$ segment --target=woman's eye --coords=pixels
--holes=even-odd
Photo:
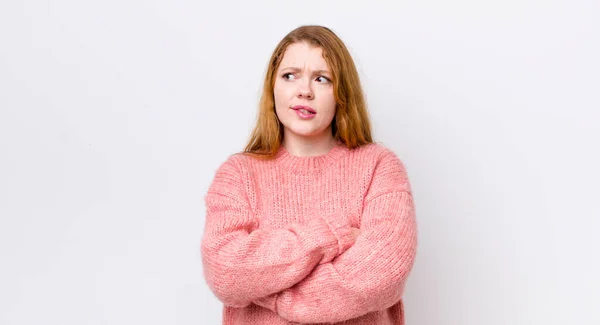
[[[327,83],[332,82],[329,79],[323,76],[319,76],[316,80],[321,83]]]
[[[283,78],[287,80],[292,80],[296,77],[291,73],[285,73],[284,75],[283,73]]]

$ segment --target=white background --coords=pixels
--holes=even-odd
[[[393,149],[406,164],[413,186],[419,222],[420,250],[405,295],[407,325],[463,325],[600,324],[600,210],[598,189],[600,160],[600,2],[595,0],[561,1],[446,1],[362,2],[334,1],[207,3],[200,1],[78,1],[4,0],[0,10],[0,325],[158,324],[221,324],[221,303],[211,294],[203,279],[199,251],[204,222],[204,195],[216,169],[230,154],[242,149],[252,126],[267,60],[280,38],[300,24],[323,24],[333,29],[350,48],[360,72],[367,95],[377,141]]]

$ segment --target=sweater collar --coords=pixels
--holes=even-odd
[[[332,165],[350,151],[342,142],[337,141],[336,145],[325,154],[316,156],[295,156],[282,146],[281,145],[275,157],[276,163],[288,171],[293,173],[304,174],[320,170],[328,166]]]

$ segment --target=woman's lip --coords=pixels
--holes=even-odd
[[[316,111],[310,107],[308,106],[296,105],[298,106],[293,106],[292,109],[297,111],[301,109],[304,109],[312,113],[312,114],[316,114]]]
[[[317,114],[308,113],[304,113],[304,111],[300,109],[296,109],[295,111],[297,115],[301,118],[306,120],[314,118],[316,115]]]

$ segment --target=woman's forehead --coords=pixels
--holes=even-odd
[[[294,43],[289,45],[286,50],[280,64],[280,69],[284,69],[288,68],[293,69],[309,69],[315,71],[319,70],[326,71],[330,71],[328,64],[324,57],[322,48],[302,42],[304,43]]]

